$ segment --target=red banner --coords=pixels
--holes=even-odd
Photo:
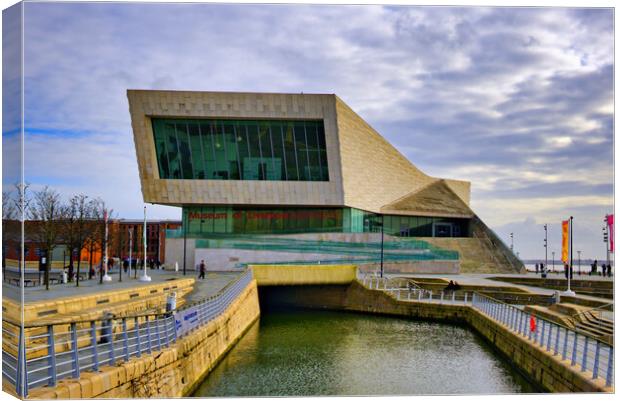
[[[566,221],[562,221],[562,254],[561,259],[564,264],[568,263],[568,255],[569,251],[568,246],[568,240],[569,222],[567,219]]]
[[[614,215],[612,214],[606,216],[607,223],[608,229],[608,236],[609,246],[610,252],[614,252]]]

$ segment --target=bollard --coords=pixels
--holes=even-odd
[[[166,312],[172,312],[176,310],[177,299],[177,295],[176,292],[172,292],[167,296],[166,307]]]

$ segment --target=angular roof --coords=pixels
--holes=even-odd
[[[388,214],[406,214],[422,216],[434,216],[457,217],[471,218],[475,214],[463,201],[446,183],[442,178],[437,180],[400,198],[393,202],[381,207],[381,212]]]

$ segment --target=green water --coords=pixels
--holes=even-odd
[[[364,395],[469,394],[530,393],[539,391],[530,384],[478,336],[467,328],[445,324],[378,316],[326,311],[275,311],[262,315],[260,321],[251,328],[197,389],[193,395],[199,397],[256,396]]]

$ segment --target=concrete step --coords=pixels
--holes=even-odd
[[[582,330],[592,332],[593,334],[600,335],[613,335],[613,330],[610,330],[610,329],[603,326],[599,326],[593,323],[587,322],[580,322],[576,323],[575,327],[582,329]]]

